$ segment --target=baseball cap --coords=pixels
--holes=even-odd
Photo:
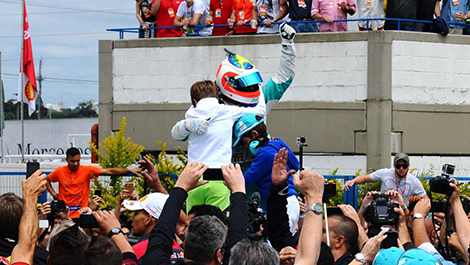
[[[262,118],[258,121],[255,114],[245,114],[239,119],[235,125],[234,133],[235,139],[235,143],[234,141],[233,147],[237,146],[240,140],[245,133],[250,131],[256,127],[260,124],[264,122],[264,118]]]
[[[409,158],[407,154],[403,153],[399,153],[395,155],[394,160],[394,164],[396,164],[399,160],[403,160],[407,163],[409,163]]]
[[[439,265],[439,263],[437,259],[433,256],[425,251],[420,249],[415,248],[407,251],[402,254],[399,259],[397,264],[400,265]]]
[[[377,254],[373,262],[373,265],[386,265],[397,264],[398,261],[400,257],[404,252],[405,251],[396,247],[392,247],[388,249],[381,249]]]
[[[158,220],[165,204],[169,196],[165,194],[161,193],[151,193],[146,195],[137,201],[133,200],[124,200],[123,205],[127,209],[133,211],[144,210]]]

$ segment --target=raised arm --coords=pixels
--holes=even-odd
[[[454,190],[449,199],[454,214],[455,224],[459,241],[464,250],[468,250],[470,241],[470,224],[461,202],[460,199],[460,193],[459,189],[456,184],[457,182],[454,178],[452,180],[451,186]],[[470,253],[467,253],[468,256]]]
[[[319,214],[313,211],[308,211],[307,210],[299,240],[298,252],[295,260],[295,264],[302,265],[313,264],[317,264],[320,252],[322,237],[322,214]],[[301,171],[299,175],[294,175],[294,184],[307,199],[307,201],[310,205],[315,204],[320,204],[321,206],[324,186],[324,180],[323,176],[315,172],[309,171]]]
[[[295,67],[296,51],[294,41],[295,36],[296,32],[292,27],[285,23],[280,25],[280,29],[281,43],[282,45],[280,62],[277,74],[268,80],[267,84],[263,87],[263,91],[266,103],[266,116],[270,111],[279,101],[292,83],[295,76]]]
[[[248,238],[247,232],[248,222],[248,212],[246,200],[246,195],[244,178],[239,164],[234,165],[230,164],[222,167],[222,171],[224,179],[224,184],[230,189],[231,193],[230,202],[231,200],[230,213],[228,224],[228,230],[227,241],[223,258],[223,264],[228,264],[230,259],[230,253],[233,246],[242,240]]]
[[[38,232],[39,224],[37,210],[37,199],[46,189],[47,176],[40,170],[38,170],[26,180],[22,180],[23,198],[23,214],[20,222],[18,243],[13,249],[11,257],[11,263],[20,262],[31,264],[33,264],[34,251],[38,238]]]

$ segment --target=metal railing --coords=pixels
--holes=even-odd
[[[408,19],[396,18],[364,18],[362,19],[351,19],[333,20],[333,22],[366,22],[366,27],[369,31],[373,30],[370,26],[372,21],[397,21],[397,28],[400,32],[402,23],[416,23],[433,24],[433,21],[423,20]],[[143,29],[135,27],[129,28],[114,28],[106,29],[106,31],[119,33],[119,39],[124,39],[124,33],[138,33]],[[190,34],[187,36],[199,36],[199,31],[204,28],[211,27],[228,27],[228,24],[219,24],[215,25],[204,25],[188,26],[197,32],[194,34]],[[288,21],[288,24],[308,24],[329,23],[324,20],[310,20],[308,21]],[[167,26],[165,27],[149,27],[148,30],[157,29],[179,29],[182,27],[172,26]],[[447,22],[448,25],[456,25],[464,27],[470,27],[470,26],[464,22]],[[281,24],[284,22],[275,22],[271,24]],[[264,23],[259,23],[258,26],[264,26]],[[247,23],[242,26],[251,26]],[[237,28],[237,23],[232,26]]]
[[[21,180],[25,179],[26,173],[24,172],[0,172],[0,195],[8,192],[12,192],[21,197],[22,195]],[[343,203],[353,206],[356,210],[358,206],[358,187],[356,184],[353,188],[348,191],[344,190],[343,197]],[[345,182],[353,179],[357,176],[353,175],[324,175],[325,179],[335,179],[341,181],[343,181],[342,185],[343,187]],[[110,180],[108,176],[99,176],[98,180],[103,184],[108,183]],[[454,177],[460,182],[466,182],[470,181],[470,177]],[[58,183],[52,183],[53,188],[57,191],[58,189]],[[433,177],[424,177],[423,180],[429,180]],[[172,177],[177,178],[177,176],[173,174]],[[49,174],[52,172],[45,172],[44,173]],[[134,175],[128,174],[129,177]]]

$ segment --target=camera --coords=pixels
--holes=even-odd
[[[300,146],[308,146],[306,137],[300,136],[298,137],[297,138],[297,144]]]
[[[399,214],[394,211],[394,208],[398,208],[399,204],[394,202],[390,202],[388,196],[384,194],[376,194],[374,198],[370,205],[366,206],[364,212],[364,216],[365,220],[373,225],[397,225],[399,220]]]
[[[261,239],[263,235],[259,235],[259,233],[261,229],[261,225],[264,225],[266,221],[266,216],[265,212],[261,209],[258,208],[261,197],[259,193],[258,192],[254,192],[251,197],[249,202],[248,203],[248,237],[252,240],[257,240]]]
[[[54,214],[58,212],[65,212],[66,208],[66,205],[64,201],[62,200],[54,200],[50,202],[51,209],[51,213]]]
[[[329,182],[324,184],[323,201],[323,202],[327,202],[329,199],[335,196],[336,196],[337,193],[336,189],[336,185],[333,183],[335,182]]]
[[[444,164],[442,167],[442,172],[441,176],[437,176],[429,180],[430,188],[431,191],[435,193],[443,194],[448,195],[452,194],[453,190],[454,189],[450,186],[450,182],[449,177],[454,174],[455,168],[455,166],[451,164]]]

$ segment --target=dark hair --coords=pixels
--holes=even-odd
[[[225,242],[226,232],[225,226],[221,220],[214,216],[203,215],[192,219],[188,227],[184,245],[184,252],[185,258],[189,259],[195,262],[204,263],[210,263],[213,259],[217,251],[222,248]]]
[[[49,255],[50,253],[50,265],[82,265],[82,260],[83,254],[88,245],[89,240],[86,234],[81,231],[77,225],[73,225],[50,238]]]
[[[7,238],[15,240],[19,239],[18,238],[19,228],[22,215],[23,211],[23,203],[22,199],[13,193],[9,192],[4,194],[0,196],[0,238]]]
[[[70,147],[72,148],[67,149],[66,153],[66,157],[68,158],[73,156],[80,155],[80,153],[79,149],[78,149],[74,147]]]
[[[245,135],[252,135],[250,134],[254,131],[258,132],[259,135],[255,138],[261,138],[266,139],[267,137],[267,127],[265,123],[263,122],[259,124],[256,127],[249,131],[244,134]],[[260,116],[256,116],[256,120],[259,121],[264,118]],[[269,140],[268,138],[267,140]]]
[[[225,224],[226,223],[226,219],[222,211],[217,207],[212,205],[202,204],[200,205],[196,205],[191,208],[191,209],[188,213],[188,215],[194,214],[194,217],[202,216],[204,215],[215,216]]]
[[[268,265],[279,264],[280,261],[278,253],[270,246],[266,243],[262,241],[251,241],[246,239],[239,242],[231,249],[231,253],[229,265]]]
[[[104,260],[107,265],[122,265],[122,255],[120,250],[114,242],[109,238],[101,236],[97,236],[92,238],[90,243],[87,248],[84,252],[83,257],[83,264],[92,265],[102,265]]]
[[[191,87],[190,91],[191,101],[195,108],[196,104],[193,100],[199,101],[204,98],[213,97],[218,99],[218,90],[216,85],[213,81],[207,80],[202,80],[204,81],[199,81],[193,84]]]
[[[358,233],[358,229],[357,225],[354,220],[346,216],[339,214],[337,215],[333,215],[329,218],[338,218],[338,221],[334,227],[334,232],[336,236],[343,235],[345,239],[345,244],[348,251],[355,247],[357,243]]]
[[[331,249],[326,243],[322,242],[318,261],[317,264],[318,265],[329,265],[334,264],[334,257],[331,251]]]

